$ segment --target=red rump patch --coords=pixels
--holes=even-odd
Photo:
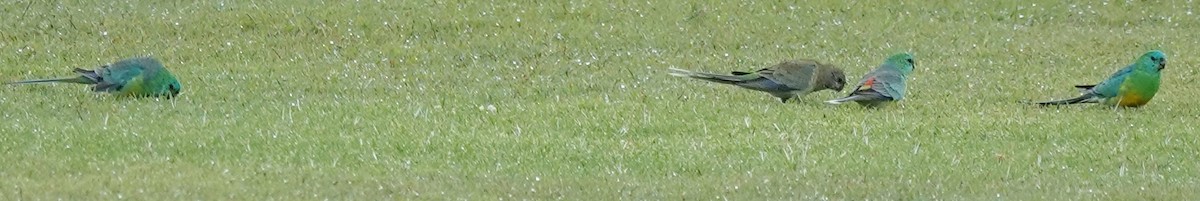
[[[873,85],[875,81],[875,79],[876,78],[872,77],[870,78],[869,78],[863,83],[861,88],[871,88]]]

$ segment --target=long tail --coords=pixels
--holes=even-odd
[[[836,105],[841,104],[848,102],[862,100],[870,97],[868,97],[863,96],[859,95],[851,95],[846,97],[830,100],[825,101],[825,103],[832,104]]]
[[[749,73],[738,74],[734,75],[722,75],[716,74],[695,72],[676,68],[670,68],[668,73],[671,75],[681,77],[687,77],[699,79],[714,82],[726,84],[735,84],[749,80],[749,79],[740,76],[738,75],[744,76]]]
[[[825,101],[826,103],[831,104],[841,104],[846,102],[855,101],[882,101],[891,100],[891,98],[883,95],[877,92],[870,90],[860,90],[852,93],[842,98]]]
[[[851,97],[850,96],[846,97],[837,99],[829,100],[825,101],[825,103],[837,105],[842,104],[846,102],[851,101]]]
[[[1064,100],[1060,100],[1040,102],[1034,103],[1040,106],[1061,105],[1071,104],[1084,103],[1096,103],[1100,100],[1092,93],[1086,93],[1078,97]]]
[[[28,80],[12,82],[5,83],[9,85],[24,84],[36,83],[59,82],[70,83],[87,84],[96,84],[100,82],[101,78],[99,74],[92,70],[83,69],[79,68],[75,68],[74,71],[80,75],[76,77],[41,79]]]
[[[4,83],[10,85],[27,84],[38,83],[59,82],[70,83],[89,84],[93,84],[97,83],[93,80],[83,76],[78,76],[80,77],[61,78],[41,79],[27,80],[12,82]]]

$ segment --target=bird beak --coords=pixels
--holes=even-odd
[[[179,95],[180,91],[176,90],[171,90],[169,94],[166,95],[167,100],[168,99],[172,99]]]
[[[1164,62],[1161,62],[1158,67],[1158,71],[1159,70],[1165,69],[1166,65],[1166,64],[1165,60]]]

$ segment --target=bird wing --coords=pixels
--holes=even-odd
[[[1098,97],[1105,98],[1109,98],[1117,96],[1119,92],[1120,87],[1124,82],[1126,77],[1133,71],[1134,65],[1131,65],[1126,67],[1119,70],[1110,76],[1105,80],[1096,85],[1090,89],[1090,93],[1095,93]]]
[[[100,81],[95,86],[93,90],[100,92],[107,92],[120,91],[132,80],[141,76],[144,69],[142,66],[122,61],[119,62],[101,67],[101,68],[95,72],[101,77]]]
[[[856,87],[855,91],[862,91],[869,90],[877,92],[881,95],[898,100],[903,97],[904,87],[903,77],[897,72],[884,69],[877,69],[865,75]]]
[[[786,61],[771,67],[758,70],[757,73],[763,77],[775,82],[785,85],[789,88],[806,91],[812,89],[814,85],[813,80],[814,75],[819,64],[813,61],[802,60],[798,61]]]

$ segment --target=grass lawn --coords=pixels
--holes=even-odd
[[[1185,200],[1200,197],[1200,106],[1196,87],[1200,46],[1200,7],[1193,3],[1145,1],[1051,2],[1047,1],[941,2],[569,1],[137,1],[0,1],[0,81],[69,76],[73,67],[92,68],[124,58],[146,55],[158,57],[185,85],[176,99],[122,98],[89,92],[84,85],[60,84],[0,86],[0,199],[265,200],[493,199],[640,200],[852,200],[875,199],[930,200]],[[870,110],[854,105],[829,106],[820,102],[845,95],[824,90],[785,104],[764,93],[667,75],[667,67],[716,72],[759,69],[787,59],[808,58],[839,65],[853,81],[898,51],[916,56],[916,70],[909,79],[906,99],[891,107]],[[1036,108],[1019,101],[1070,98],[1079,94],[1071,85],[1094,84],[1153,48],[1168,54],[1162,89],[1147,107],[1117,109],[1094,105]]]

